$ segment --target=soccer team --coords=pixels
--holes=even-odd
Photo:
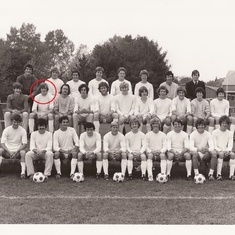
[[[33,67],[30,63],[24,66],[24,74],[18,77],[13,86],[13,93],[7,97],[7,109],[4,115],[5,128],[2,134],[0,153],[0,166],[4,158],[19,158],[21,166],[21,178],[32,178],[35,172],[34,167],[34,160],[43,159],[45,163],[44,175],[49,178],[54,163],[57,179],[61,178],[61,160],[64,164],[69,161],[71,166],[70,174],[71,180],[77,170],[83,174],[84,166],[84,160],[96,161],[96,178],[101,179],[102,167],[105,181],[109,179],[109,161],[120,161],[121,171],[128,181],[132,179],[133,165],[134,160],[140,162],[141,176],[143,180],[153,181],[153,161],[160,161],[160,170],[170,181],[173,162],[184,161],[187,173],[187,181],[192,179],[191,173],[193,167],[194,175],[199,175],[199,165],[201,161],[208,165],[208,180],[222,180],[222,171],[223,161],[229,161],[230,170],[229,175],[229,180],[235,180],[235,154],[233,150],[233,139],[235,127],[235,117],[229,117],[229,103],[225,98],[225,91],[221,88],[217,88],[217,96],[209,102],[206,100],[205,83],[199,80],[200,73],[196,70],[192,71],[192,81],[186,83],[186,88],[179,86],[173,82],[174,76],[171,70],[165,74],[166,81],[161,84],[157,90],[158,98],[154,100],[154,86],[147,81],[149,74],[147,70],[140,70],[140,82],[135,85],[134,94],[132,92],[131,83],[125,79],[126,69],[122,67],[117,70],[118,79],[113,82],[110,89],[109,84],[103,77],[104,70],[101,66],[95,69],[95,78],[87,84],[80,80],[80,72],[74,69],[71,73],[71,80],[65,84],[59,77],[59,72],[57,68],[51,68],[51,78],[39,84],[33,74]],[[101,142],[100,123],[110,123],[111,130],[105,134]],[[124,124],[129,124],[132,129],[123,136]],[[85,131],[79,136],[79,124],[84,124]],[[143,125],[146,125],[147,134],[142,133]],[[30,138],[30,146],[27,150],[27,138]]]

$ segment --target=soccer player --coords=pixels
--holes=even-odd
[[[96,160],[96,168],[97,172],[96,175],[96,179],[101,179],[102,162],[101,145],[101,135],[97,132],[95,131],[95,127],[93,123],[89,122],[85,123],[85,132],[81,134],[80,139],[80,152],[78,155],[78,167],[79,173],[83,173],[84,164],[83,160],[89,160],[93,161]]]
[[[96,96],[96,109],[95,107],[96,112],[94,114],[94,123],[96,131],[99,132],[100,127],[100,123],[111,123],[113,119],[114,120],[118,121],[118,115],[119,114],[115,113],[115,106],[114,97],[110,94],[108,93],[109,89],[109,87],[108,83],[104,82],[101,82],[98,88],[100,92],[100,94]]]
[[[28,101],[30,108],[30,112],[33,104],[33,99],[29,96],[30,95],[33,97],[40,93],[39,89],[39,83],[36,83],[37,79],[33,74],[33,67],[31,64],[27,63],[28,64],[25,64],[23,69],[24,73],[24,74],[17,77],[16,82],[18,82],[23,85],[22,94],[29,95],[28,99]],[[30,89],[33,84],[32,90],[32,94],[30,94]]]
[[[55,67],[54,66],[51,70],[51,78],[50,78],[45,81],[48,86],[48,93],[52,95],[53,97],[58,95],[61,88],[61,87],[64,83],[59,77],[58,79],[59,74],[59,70]],[[55,87],[53,85],[54,83]],[[56,86],[56,91],[55,89]]]
[[[148,181],[153,181],[153,174],[152,170],[153,166],[153,161],[160,161],[161,174],[162,173],[166,174],[167,159],[166,154],[166,134],[160,131],[161,125],[161,123],[159,119],[155,117],[156,118],[151,119],[150,123],[151,127],[151,131],[146,134],[146,145],[147,163]]]
[[[135,105],[136,101],[136,97],[133,95],[129,93],[129,83],[125,82],[124,82],[120,84],[120,86],[121,94],[116,95],[114,99],[115,99],[115,105],[117,114],[118,112],[119,124],[119,131],[122,132],[124,127],[124,124],[129,122],[131,116],[133,116],[134,112]]]
[[[76,169],[78,156],[79,148],[79,139],[74,128],[70,127],[68,127],[69,122],[69,118],[67,116],[63,116],[59,118],[60,128],[60,129],[54,132],[53,138],[54,158],[54,164],[57,172],[56,177],[57,179],[61,178],[61,159],[66,164],[69,158],[70,160],[71,158],[71,165],[70,178],[72,179],[74,175]]]
[[[173,82],[174,78],[174,73],[173,75],[172,71],[168,71],[165,75],[165,77],[166,81],[160,84],[160,88],[161,86],[165,86],[167,89],[168,90],[167,97],[168,98],[172,100],[177,96],[177,90],[179,86],[177,86],[179,85]]]
[[[79,86],[79,88],[80,96],[76,99],[75,100],[74,112],[73,117],[73,126],[77,133],[78,133],[78,124],[84,122],[93,122],[93,118],[95,110],[95,100],[93,96],[89,94],[88,95],[89,89],[89,87],[85,84],[83,84]]]
[[[74,109],[74,101],[72,97],[70,95],[70,86],[67,84],[63,84],[57,97],[54,102],[54,108],[53,108],[55,115],[55,130],[58,130],[59,128],[59,118],[62,116],[68,116],[69,120],[69,126],[72,126],[72,117]]]
[[[216,92],[217,96],[217,98],[214,98],[210,103],[211,111],[211,115],[215,120],[215,129],[217,129],[220,127],[219,120],[223,115],[229,116],[229,101],[223,98],[225,98],[225,92],[223,88],[218,88]],[[234,134],[235,126],[235,118],[233,117],[229,117],[231,122],[230,129],[233,134]]]
[[[127,165],[127,158],[126,149],[125,138],[123,134],[119,132],[119,125],[117,121],[113,121],[111,124],[111,131],[104,135],[103,142],[103,161],[104,179],[108,180],[109,175],[108,172],[108,167],[109,163],[108,160],[121,161],[121,172],[125,177]]]
[[[19,126],[22,121],[22,119],[20,115],[19,114],[15,114],[12,118],[12,125],[5,128],[2,134],[1,140],[0,157],[0,165],[1,165],[3,158],[12,159],[20,159],[21,169],[21,178],[24,179],[26,178],[25,174],[26,168],[25,161],[25,157],[26,151],[25,151],[27,144],[27,135],[26,131],[23,127]]]
[[[223,163],[223,161],[228,161],[229,159],[229,164],[230,168],[229,177],[230,180],[235,180],[234,172],[235,166],[235,154],[232,150],[233,146],[233,133],[227,129],[229,128],[230,120],[228,116],[224,115],[225,116],[220,117],[219,122],[220,128],[213,131],[212,134],[214,145],[217,155],[218,159],[217,160],[217,180],[221,180],[223,179],[221,174]]]
[[[144,87],[143,86],[147,88],[148,92],[148,98],[152,99],[152,100],[154,99],[153,86],[152,84],[147,81],[149,74],[147,70],[141,70],[139,75],[141,79],[142,80],[135,85],[134,95],[137,97],[139,97],[139,91],[140,87]]]
[[[193,123],[193,119],[191,115],[191,105],[189,99],[185,98],[186,92],[185,88],[181,87],[178,87],[177,92],[177,97],[173,99],[172,104],[172,121],[173,123],[176,118],[181,119],[184,126],[187,125],[187,127],[186,129],[188,134],[190,135],[192,131],[193,127],[192,128]]]
[[[34,130],[35,122],[35,118],[43,118],[47,120],[48,118],[49,126],[49,130],[52,134],[54,130],[53,110],[53,102],[47,103],[53,99],[52,95],[48,93],[48,85],[45,83],[41,83],[39,88],[41,92],[41,93],[36,96],[34,101],[32,109],[32,113],[29,114],[29,131],[31,134]]]
[[[124,82],[128,83],[131,95],[132,93],[133,95],[132,88],[130,81],[129,81],[125,79],[126,73],[126,69],[124,67],[120,67],[117,72],[118,76],[118,79],[114,81],[111,85],[111,89],[110,94],[114,96],[116,96],[116,95],[121,93],[120,86],[120,84]]]
[[[68,84],[70,88],[71,93],[70,94],[70,95],[74,100],[79,97],[80,93],[79,93],[78,89],[81,84],[85,84],[85,82],[81,80],[80,79],[80,72],[78,70],[74,69],[75,70],[72,70],[71,74],[72,80],[69,81],[65,84]]]
[[[32,179],[35,172],[34,168],[33,161],[41,159],[45,160],[45,165],[44,174],[46,178],[50,176],[53,164],[52,140],[52,133],[46,131],[47,126],[47,122],[45,119],[39,118],[37,122],[37,124],[38,130],[34,132],[31,134],[30,143],[30,151],[27,152],[25,158],[27,173],[27,177],[28,175],[30,179]]]
[[[28,122],[28,96],[22,94],[22,88],[23,90],[22,84],[21,84],[17,82],[13,83],[13,94],[8,95],[7,100],[7,109],[4,115],[5,128],[11,125],[12,124],[11,121],[13,115],[18,114],[22,117],[22,126],[27,132]]]
[[[196,98],[191,101],[191,111],[193,118],[193,124],[196,129],[196,121],[200,118],[204,119],[209,126],[208,130],[211,134],[214,128],[214,118],[210,117],[211,113],[210,104],[203,98],[205,93],[205,92],[202,87],[198,87],[195,91],[196,95]]]
[[[148,97],[148,90],[145,86],[141,86],[139,90],[139,97],[137,98],[136,99],[135,109],[134,116],[136,116],[140,123],[140,127],[139,130],[142,131],[143,124],[146,124],[146,128],[148,133],[151,130],[150,125],[150,119],[154,112],[154,108],[152,99]]]
[[[89,94],[93,95],[94,96],[100,95],[99,94],[99,88],[98,90],[99,85],[102,81],[103,82],[109,83],[104,79],[102,78],[104,71],[105,70],[101,67],[96,67],[95,71],[96,77],[89,82],[88,84],[89,90]]]
[[[172,100],[168,98],[167,97],[168,91],[166,87],[164,86],[160,86],[157,90],[157,91],[159,98],[155,99],[153,103],[154,103],[154,115],[156,115],[160,120],[163,126],[163,131],[166,135],[171,129],[171,112]]]
[[[190,150],[192,157],[193,167],[195,175],[195,176],[199,174],[198,166],[201,161],[205,162],[207,164],[211,163],[210,164],[210,168],[208,176],[209,181],[210,180],[214,180],[214,176],[213,175],[216,167],[217,161],[217,156],[215,151],[214,150],[214,145],[213,141],[212,136],[209,132],[205,130],[206,126],[206,122],[203,118],[198,118],[195,125],[197,129],[193,131],[190,135]]]
[[[199,77],[200,75],[198,70],[193,70],[191,76],[192,76],[192,80],[186,83],[186,97],[191,100],[195,99],[196,97],[196,96],[195,92],[196,88],[201,87],[205,92],[204,96],[206,99],[206,92],[205,83],[203,81],[199,81]]]
[[[173,127],[174,129],[167,134],[167,175],[169,180],[171,177],[171,172],[173,161],[173,160],[180,161],[185,161],[185,163],[187,174],[187,180],[191,180],[192,161],[190,152],[189,151],[189,144],[188,135],[186,132],[182,131],[182,127],[183,123],[181,119],[177,118],[173,121]]]
[[[144,133],[140,131],[139,130],[140,124],[137,118],[131,118],[130,123],[131,131],[126,134],[125,136],[126,146],[128,157],[127,165],[128,173],[128,180],[132,180],[133,162],[134,161],[141,161],[141,168],[142,180],[147,180],[146,175],[147,165],[147,161],[145,153],[146,149],[146,137]]]

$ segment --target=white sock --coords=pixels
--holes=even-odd
[[[194,174],[197,175],[199,174],[199,170],[198,169],[194,169]]]
[[[132,174],[133,166],[133,160],[127,160],[127,162],[128,174]]]
[[[142,123],[139,128],[139,131],[142,131],[143,125]]]
[[[49,132],[53,133],[54,131],[54,121],[53,120],[49,120],[48,122]]]
[[[122,159],[121,162],[121,171],[123,175],[125,175],[127,166],[127,159]]]
[[[120,124],[119,127],[119,131],[122,133],[123,132],[124,124]]]
[[[97,160],[96,163],[97,173],[101,173],[102,167],[102,163],[104,162],[100,161]]]
[[[211,135],[214,129],[214,127],[210,126],[209,125],[208,130]]]
[[[29,119],[29,133],[32,133],[34,131],[34,127],[35,121],[34,119]]]
[[[222,168],[223,164],[223,159],[218,158],[217,163],[217,176],[220,175],[221,175]]]
[[[141,169],[142,175],[146,175],[147,163],[147,161],[141,161]]]
[[[109,164],[108,159],[103,159],[103,168],[104,174],[108,174],[108,166]]]
[[[20,162],[21,168],[21,174],[25,174],[26,168],[26,166],[25,162]]]
[[[230,129],[230,130],[233,134],[234,136],[235,126],[234,124],[231,124]]]
[[[196,129],[196,127],[193,127],[193,131],[197,130]]]
[[[76,158],[72,158],[71,163],[71,170],[70,175],[74,174],[76,169],[77,163],[77,159]]]
[[[0,165],[1,165],[3,158],[4,157],[0,156]]]
[[[209,175],[213,175],[214,174],[214,170],[212,169],[210,169],[209,172],[208,176]]]
[[[187,134],[190,135],[192,133],[193,127],[189,125],[187,125]]]
[[[93,123],[95,127],[96,132],[100,133],[99,132],[100,126],[100,122],[98,121],[93,121]]]
[[[161,173],[162,173],[166,174],[167,162],[166,160],[162,160],[160,161],[160,165]]]
[[[234,175],[235,165],[235,159],[230,159],[229,163],[230,167],[230,176],[229,174],[230,177]]]
[[[219,129],[220,127],[219,123],[218,125],[217,123],[215,126],[215,129]]]
[[[187,176],[190,176],[191,175],[192,167],[192,160],[186,160],[185,165],[186,166]]]
[[[146,126],[147,132],[150,132],[151,131],[151,127],[150,124],[147,123]]]
[[[54,163],[57,173],[57,174],[61,174],[61,163],[60,159],[54,159]]]
[[[83,161],[78,161],[77,164],[79,173],[82,173],[83,175],[83,171],[84,165]]]
[[[171,175],[171,171],[173,162],[172,160],[167,160],[167,175]]]
[[[152,167],[153,169],[153,163],[152,159],[147,159],[147,167],[148,177],[153,176]]]

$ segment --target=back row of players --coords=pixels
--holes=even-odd
[[[103,164],[105,178],[108,179],[108,160],[109,152],[105,151],[101,154],[101,144],[96,145],[98,140],[95,141],[95,149],[84,149],[90,144],[94,147],[94,141],[89,137],[99,135],[100,122],[112,122],[111,129],[115,128],[122,132],[124,123],[130,122],[131,132],[127,133],[125,143],[126,147],[125,151],[118,150],[121,155],[121,164],[123,174],[128,168],[128,178],[132,179],[133,159],[141,160],[142,179],[146,179],[146,171],[148,167],[148,179],[152,181],[152,160],[159,156],[161,160],[161,172],[170,176],[173,158],[186,160],[187,178],[191,178],[192,155],[195,162],[194,168],[195,174],[198,174],[198,168],[195,168],[198,163],[195,159],[199,156],[202,159],[208,159],[209,154],[211,158],[211,168],[209,172],[209,179],[213,179],[213,175],[216,165],[215,160],[218,154],[217,179],[221,179],[221,159],[230,156],[230,179],[234,179],[233,154],[232,150],[233,144],[234,118],[228,118],[229,110],[229,102],[224,99],[224,91],[221,87],[217,91],[217,97],[209,103],[204,99],[205,91],[201,86],[195,89],[196,98],[191,101],[185,97],[187,93],[185,89],[172,82],[173,78],[172,72],[166,73],[166,82],[157,89],[159,98],[153,101],[153,89],[151,84],[147,82],[148,73],[145,69],[140,72],[141,82],[136,85],[135,93],[139,91],[139,97],[129,94],[130,82],[125,80],[125,69],[121,67],[118,71],[119,79],[112,83],[111,92],[115,90],[115,97],[108,93],[110,85],[102,78],[103,70],[100,66],[96,68],[96,78],[91,81],[88,86],[79,80],[79,71],[72,71],[73,80],[65,84],[58,78],[58,70],[53,69],[51,81],[58,87],[58,79],[62,82],[59,93],[54,102],[46,103],[52,99],[53,95],[49,92],[54,90],[52,84],[46,81],[39,86],[40,94],[35,96],[32,111],[29,115],[29,132],[33,134],[34,129],[35,117],[39,118],[37,124],[39,129],[36,133],[40,134],[40,121],[45,120],[44,130],[48,121],[49,131],[53,133],[55,121],[54,146],[54,161],[58,179],[61,175],[60,166],[60,157],[73,156],[71,162],[71,175],[73,175],[77,164],[79,172],[83,172],[83,165],[82,161],[84,156],[96,159],[97,173],[99,179]],[[23,127],[27,130],[28,106],[28,97],[22,94],[23,86],[19,83],[13,83],[14,94],[8,96],[5,117],[6,128],[1,139],[2,147],[0,155],[2,161],[2,156],[15,157],[21,155],[21,164],[22,168],[21,177],[25,178],[25,165],[24,161],[25,151],[22,142],[22,134],[19,141],[19,136],[15,133],[18,128],[19,120],[13,120],[20,115],[23,119]],[[200,135],[200,145],[196,146],[198,153],[191,149],[186,140],[191,133],[194,125],[198,133],[208,133],[207,131],[199,132],[199,125],[205,127],[209,124],[208,130],[211,134],[215,125],[216,129],[223,131],[222,123],[226,123],[226,134],[229,138],[223,137],[223,141],[207,141]],[[80,154],[74,136],[72,141],[77,151],[73,152],[70,144],[68,148],[60,143],[55,144],[57,133],[61,132],[62,143],[67,141],[64,131],[73,130],[76,137],[78,132],[78,122],[88,122],[88,127],[81,137],[86,136],[85,141],[80,143]],[[39,147],[35,149],[35,143],[30,144],[30,150],[26,155],[27,175],[31,176],[33,171],[32,159],[40,157],[45,158],[48,154]],[[163,133],[159,129],[171,136],[172,134],[176,142],[169,144],[165,151],[160,150],[164,147],[159,148],[162,142],[151,133]],[[148,133],[151,137],[154,147],[152,154],[148,154],[145,136],[141,131],[145,121]],[[45,175],[49,176],[53,163],[53,153],[51,152],[45,167]],[[198,86],[199,71],[193,71],[192,76],[195,83],[187,85],[189,91],[192,86]],[[62,129],[64,117],[74,129],[69,127]],[[183,140],[175,133],[185,133],[180,135],[188,136]],[[154,123],[158,123],[158,131],[154,132]],[[76,95],[69,91],[77,88]],[[17,148],[11,149],[12,145],[16,146],[21,142]],[[225,114],[226,120],[219,119]],[[184,125],[188,135],[182,130]],[[137,135],[142,141],[135,140]],[[40,145],[45,138],[34,139],[40,139]],[[91,136],[87,129],[92,129]],[[25,72],[31,69],[26,66]],[[132,141],[133,149],[129,148]],[[32,134],[30,142],[34,140]],[[215,142],[219,144],[217,150]],[[118,136],[123,134],[117,131]],[[112,153],[110,158],[115,158]],[[22,81],[19,76],[18,82]],[[132,137],[127,140],[128,135]],[[111,145],[116,141],[112,140]],[[31,159],[28,164],[27,159]],[[223,136],[220,132],[219,137]],[[115,152],[114,156],[119,155]],[[11,127],[11,119],[13,122]]]

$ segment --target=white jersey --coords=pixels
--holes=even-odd
[[[185,97],[184,98],[183,100],[180,100],[177,95],[177,97],[172,100],[172,109],[171,107],[172,113],[175,111],[180,115],[188,113],[191,113],[191,107],[190,100]]]
[[[221,129],[217,129],[212,132],[213,142],[214,140],[214,146],[216,151],[232,151],[233,145],[233,133],[230,131],[229,130],[223,131],[219,130]]]
[[[80,152],[84,154],[87,152],[91,152],[97,153],[101,152],[101,135],[97,132],[94,131],[92,137],[88,136],[86,132],[83,132],[80,136]]]
[[[18,150],[22,144],[27,144],[27,134],[24,128],[20,126],[19,125],[17,129],[15,129],[11,126],[9,126],[4,129],[2,134],[1,143],[4,143],[9,150],[9,151],[14,152]]]
[[[57,95],[55,96],[57,96],[60,91],[61,88],[64,83],[61,79],[57,78],[56,79],[50,78],[45,81],[48,86],[49,89],[48,92],[50,94],[53,96]],[[57,93],[54,92],[56,92],[54,86],[50,83],[52,82],[55,86],[57,91]],[[52,81],[50,82],[47,81]]]
[[[134,95],[130,94],[124,95],[122,93],[115,96],[115,104],[116,110],[119,115],[132,115],[134,114],[134,110],[136,101],[136,97]]]
[[[129,93],[133,94],[132,89],[132,87],[130,81],[129,81],[125,79],[122,81],[121,81],[118,79],[114,81],[111,86],[111,90],[110,95],[111,93],[114,97],[115,96],[121,93],[120,86],[121,83],[125,82],[129,84]]]
[[[93,96],[88,94],[87,98],[84,99],[80,94],[79,97],[75,99],[75,101],[74,112],[78,110],[79,109],[86,109],[91,111],[95,111],[96,107],[95,100]]]
[[[79,98],[80,92],[78,90],[79,86],[83,84],[85,84],[85,82],[80,80],[79,80],[76,82],[75,82],[72,80],[68,81],[66,84],[68,84],[70,88],[70,93],[71,91],[70,96],[75,100],[78,96]]]
[[[147,114],[151,114],[151,116],[154,112],[153,100],[149,98],[144,102],[140,99],[142,98],[136,98],[136,102],[135,107],[134,115],[142,115],[144,118]]]
[[[201,100],[203,101],[198,101],[196,98],[191,101],[191,109],[193,116],[200,118],[204,118],[203,119],[207,116],[206,115],[210,114],[211,110],[210,107],[209,102],[204,99]]]
[[[96,96],[100,94],[100,92],[98,88],[100,83],[102,82],[106,82],[108,85],[108,82],[104,79],[102,79],[99,81],[95,78],[91,80],[88,84],[89,90],[89,94],[94,95],[92,96]]]
[[[47,104],[45,104],[53,99],[53,96],[51,94],[47,93],[48,94],[44,96],[41,94],[36,95],[34,99],[37,100],[33,102],[32,111],[36,110],[37,111],[42,114],[47,112],[52,109],[53,109],[53,102],[51,102]],[[38,104],[38,102],[42,103],[43,104]]]
[[[205,130],[203,133],[199,133],[197,129],[190,134],[190,150],[193,151],[197,151],[197,149],[206,148],[208,148],[209,151],[213,151],[214,149],[214,145],[213,141],[212,136],[209,132]]]
[[[230,116],[229,115],[229,101],[228,101],[224,99],[221,101],[217,99],[219,98],[213,98],[215,99],[211,100],[210,105],[211,109],[211,113],[212,117],[216,117],[219,118],[224,115]]]
[[[116,110],[115,108],[115,104],[114,97],[110,94],[105,95],[105,96],[101,94],[100,93],[97,97],[96,95],[95,101],[96,99],[96,110],[97,110],[102,114],[107,114],[111,111],[115,111]]]
[[[171,116],[172,114],[171,112],[172,100],[168,98],[163,99],[159,98],[153,101],[154,105],[154,112],[158,117],[161,121],[162,122],[167,116]]]
[[[71,150],[76,147],[79,147],[79,139],[76,132],[74,128],[68,126],[66,131],[63,131],[60,129],[54,132],[53,139],[53,145],[54,151],[59,151],[60,149],[67,150]]]
[[[148,82],[144,83],[141,81],[139,82],[135,85],[134,94],[136,97],[140,97],[139,95],[139,91],[140,87],[144,86],[145,87],[147,88],[148,92],[148,97],[153,100],[154,98],[153,86],[152,84]]]
[[[173,82],[171,83],[173,84],[169,85],[165,82],[164,82],[162,83],[161,83],[159,87],[161,86],[165,86],[169,92],[168,91],[167,97],[172,100],[177,96],[177,90],[179,86],[177,86],[179,85]]]
[[[134,133],[131,131],[125,135],[126,146],[127,150],[129,153],[136,152],[144,153],[146,150],[146,137],[144,133],[140,131],[136,132],[138,133]]]
[[[120,151],[125,152],[126,150],[125,138],[123,134],[119,132],[118,131],[117,135],[113,135],[111,131],[104,135],[103,142],[103,151],[106,152],[109,150],[114,151]]]
[[[181,131],[178,133],[173,130],[167,134],[167,150],[169,151],[171,149],[180,153],[186,148],[189,149],[189,145],[188,134],[186,132],[182,131]]]
[[[146,134],[146,145],[147,153],[150,153],[152,151],[160,151],[161,153],[165,153],[166,151],[166,134],[160,131],[157,133],[151,131]]]
[[[37,149],[41,150],[52,151],[52,133],[51,133],[47,131],[46,130],[44,134],[40,134],[39,131],[35,131],[31,134],[30,141],[30,150]]]

